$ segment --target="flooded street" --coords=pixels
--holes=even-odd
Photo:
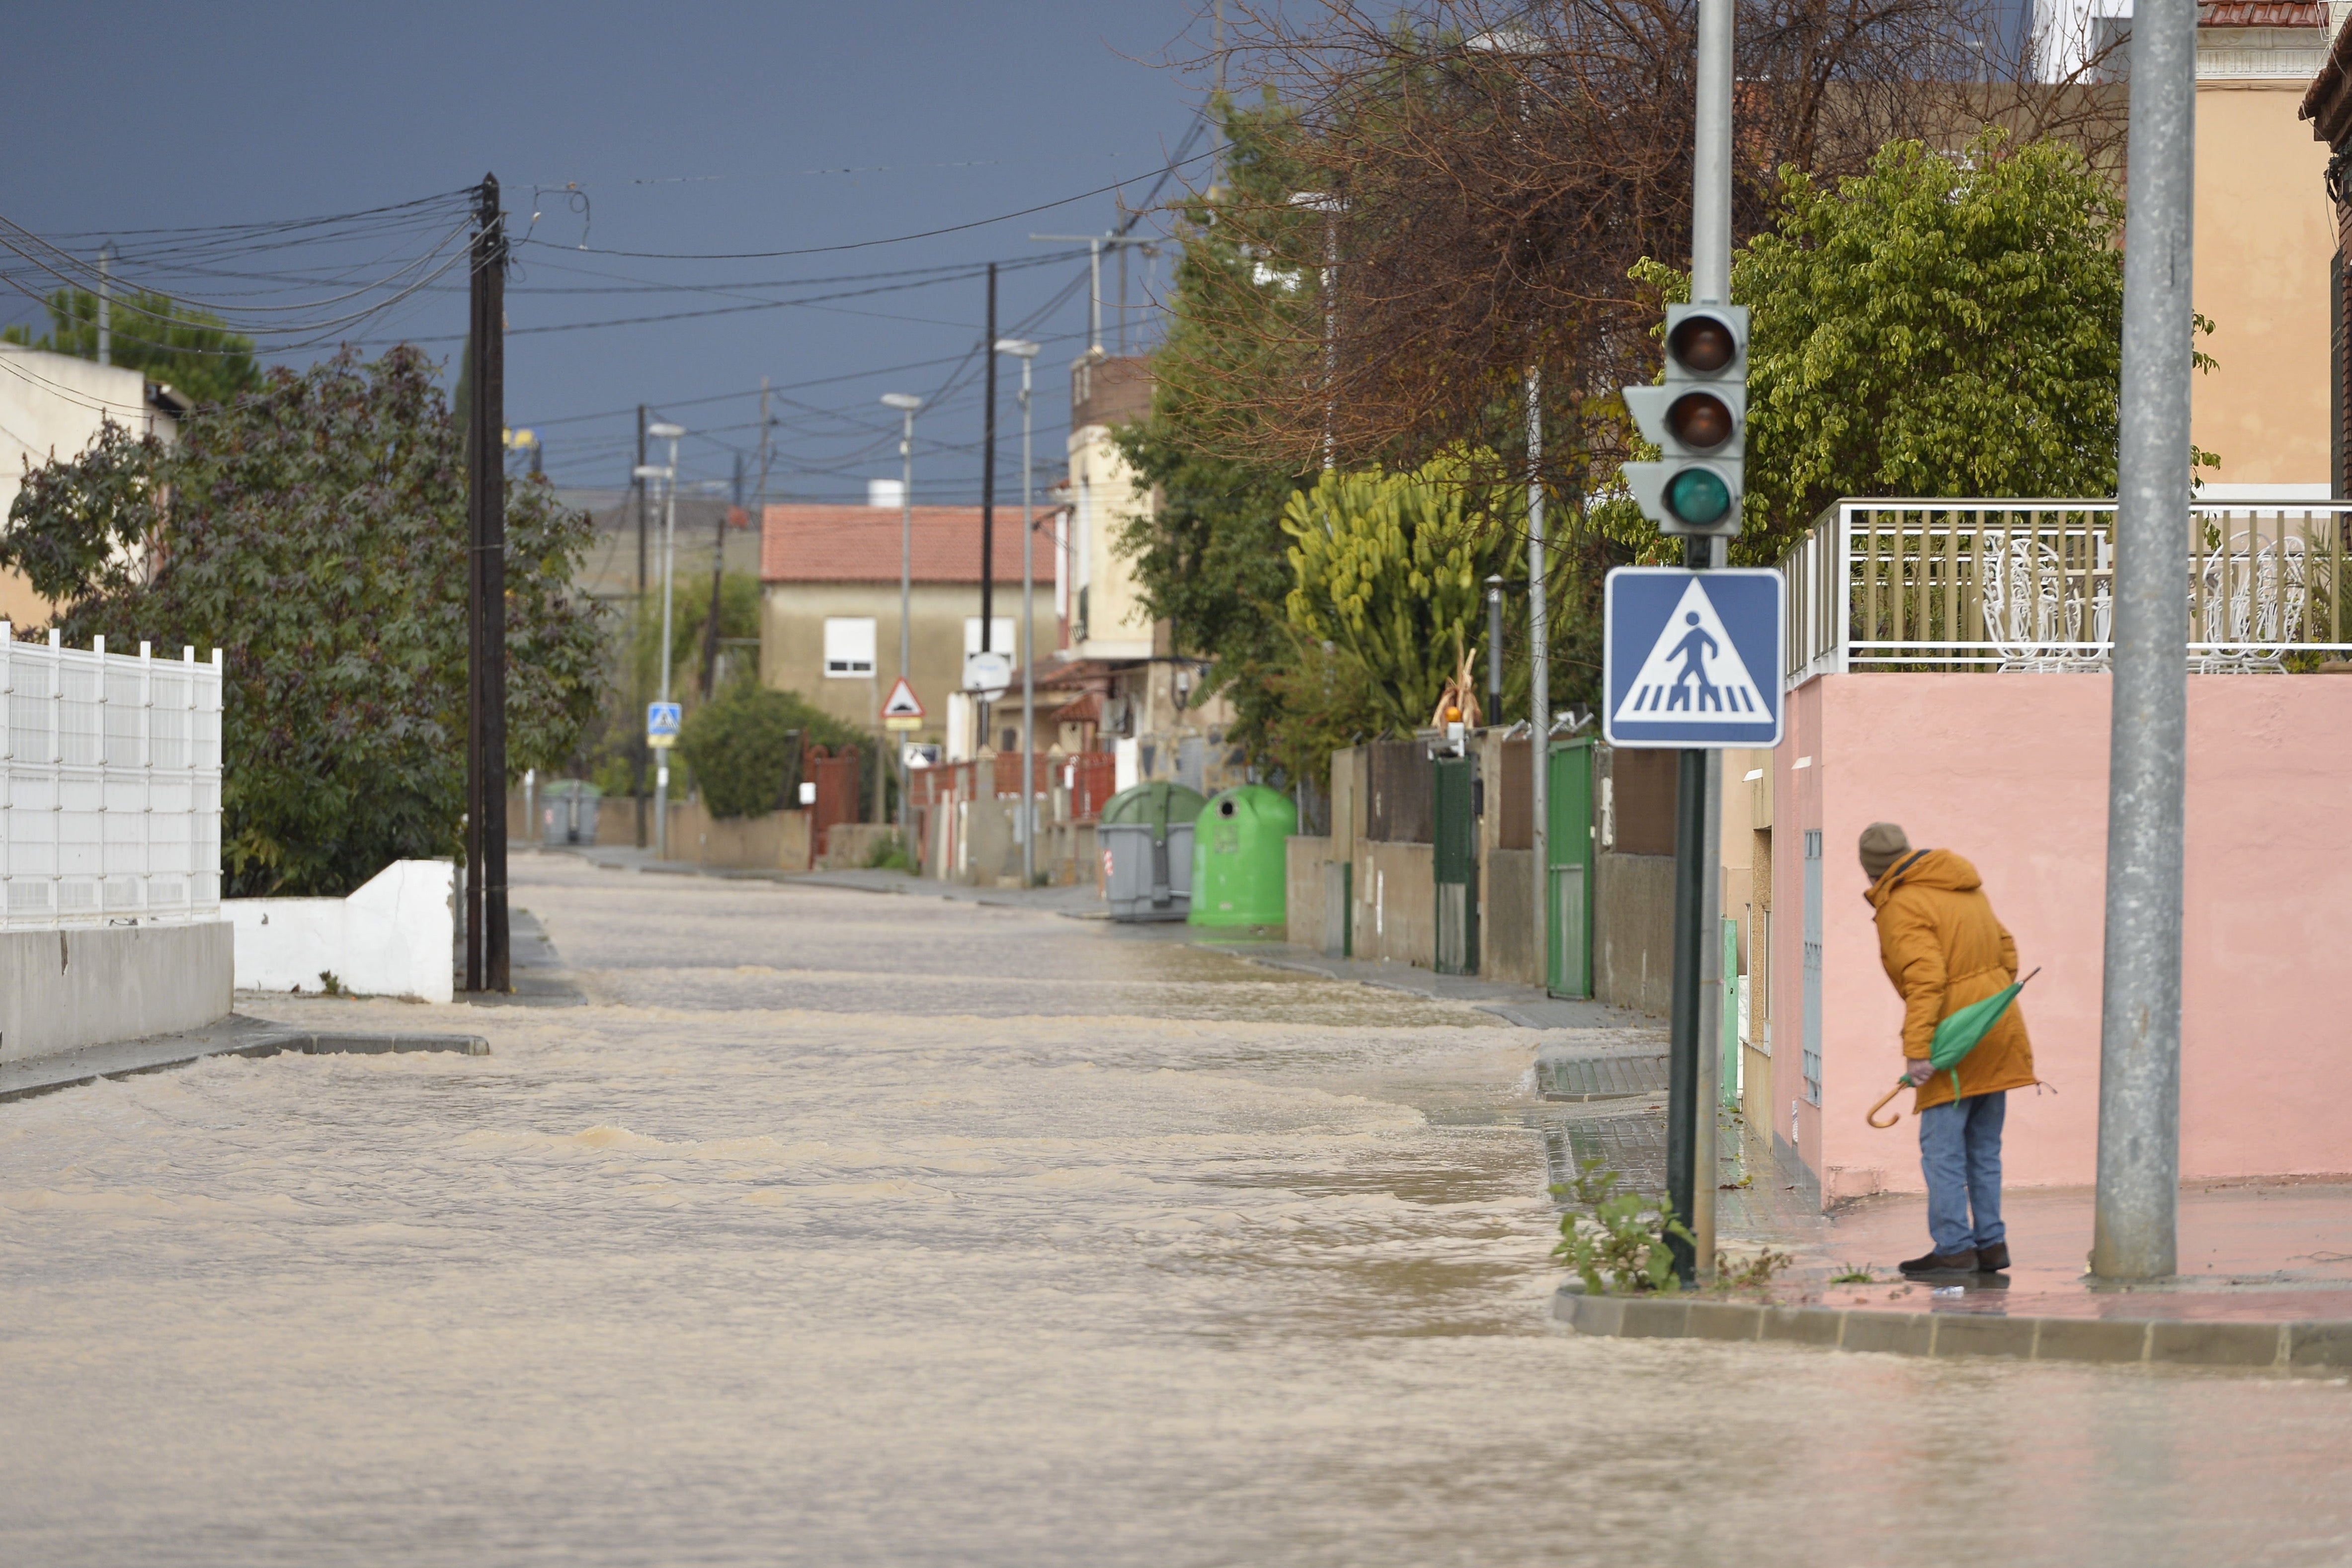
[[[2346,1563],[2352,1554],[2352,1389],[2343,1383],[1827,1354],[1791,1347],[1579,1340],[1552,1326],[1542,1142],[1522,1121],[1538,1034],[1468,1007],[1259,967],[1156,933],[1020,911],[823,889],[620,874],[546,857],[518,859],[518,889],[592,998],[581,1008],[446,1008],[304,998],[241,1005],[274,1017],[483,1033],[494,1055],[232,1058],[0,1107],[0,1563],[29,1564],[1406,1564]]]

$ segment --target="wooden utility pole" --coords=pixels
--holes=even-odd
[[[472,256],[468,416],[468,595],[469,648],[466,913],[467,991],[510,991],[510,953],[507,874],[504,591],[505,503],[503,388],[503,282],[508,256],[496,176],[488,174],[480,184]]]

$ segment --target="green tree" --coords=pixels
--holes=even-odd
[[[462,439],[424,355],[404,346],[365,364],[349,349],[305,372],[273,370],[261,392],[189,418],[173,447],[110,430],[84,458],[32,472],[0,540],[0,563],[31,569],[41,591],[68,601],[56,622],[74,644],[96,636],[225,649],[223,857],[230,893],[344,894],[397,858],[449,856],[458,848],[465,766],[467,576]],[[560,507],[544,480],[509,480],[507,596],[509,770],[548,769],[569,758],[599,699],[598,646],[592,608],[571,586],[592,532],[586,515]]]
[[[1285,600],[1288,623],[1297,637],[1325,648],[1357,671],[1381,730],[1402,734],[1429,724],[1441,690],[1467,653],[1477,655],[1487,640],[1485,601],[1488,575],[1512,576],[1525,527],[1524,492],[1517,488],[1483,486],[1475,479],[1475,466],[1459,458],[1442,458],[1410,474],[1329,472],[1311,489],[1292,494],[1282,524],[1294,542],[1286,554],[1296,583]],[[1484,690],[1484,658],[1475,658],[1474,685]],[[1514,602],[1512,622],[1524,621],[1522,603]]]
[[[677,747],[689,765],[704,803],[715,817],[734,818],[764,815],[791,801],[802,775],[801,763],[808,746],[856,745],[869,756],[872,736],[821,712],[796,693],[765,688],[751,678],[734,681],[685,718]]]
[[[1796,170],[1783,172],[1778,223],[1735,256],[1732,297],[1752,310],[1745,530],[1734,549],[1746,560],[1769,562],[1840,496],[2108,496],[2115,488],[2120,363],[2122,204],[2111,183],[2071,147],[2049,141],[2011,147],[1990,131],[1951,156],[1906,141],[1882,147],[1865,173],[1828,186]],[[1647,260],[1635,272],[1670,299],[1687,298],[1686,276]]]
[[[263,379],[250,338],[228,331],[219,317],[149,290],[131,289],[113,296],[110,315],[110,355],[112,364],[138,370],[201,404],[227,402],[239,394],[258,390]],[[27,327],[14,325],[0,332],[1,340],[95,361],[98,348],[97,296],[80,289],[58,289],[45,300],[53,330],[36,343]]]

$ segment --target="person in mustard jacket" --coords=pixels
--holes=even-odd
[[[1928,1059],[1936,1027],[1943,1018],[2011,984],[2020,970],[2014,940],[1994,913],[1973,865],[1949,849],[1914,850],[1899,825],[1876,822],[1863,833],[1859,847],[1886,973],[1905,1003],[1902,1047],[1912,1084],[1928,1201],[1931,1251],[1899,1266],[1906,1276],[1928,1277],[2004,1271],[2011,1264],[2000,1212],[2000,1152],[2006,1091],[2036,1082],[2025,1021],[2014,1002],[1972,1051],[1951,1071],[1935,1071]]]

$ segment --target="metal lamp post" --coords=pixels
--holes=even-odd
[[[1006,338],[995,341],[994,351],[1019,358],[1023,374],[1019,399],[1023,426],[1023,569],[1022,619],[1016,643],[1022,657],[1022,873],[1024,888],[1035,886],[1034,732],[1033,604],[1034,585],[1034,536],[1032,468],[1032,367],[1042,345],[1033,341]]]
[[[915,415],[923,404],[918,395],[894,393],[883,395],[880,403],[903,414],[903,425],[900,449],[902,459],[902,548],[898,641],[898,677],[904,680],[910,677],[911,520],[911,447]],[[898,747],[898,818],[902,841],[909,827],[908,783],[905,745]]]
[[[678,440],[688,433],[683,426],[661,421],[648,426],[647,435],[669,443],[669,463],[657,473],[664,482],[661,575],[663,604],[660,653],[659,700],[666,704],[672,700],[672,647],[674,601],[674,544]],[[668,787],[670,773],[667,748],[663,748],[657,762],[655,801],[656,860],[667,860],[669,848]]]

